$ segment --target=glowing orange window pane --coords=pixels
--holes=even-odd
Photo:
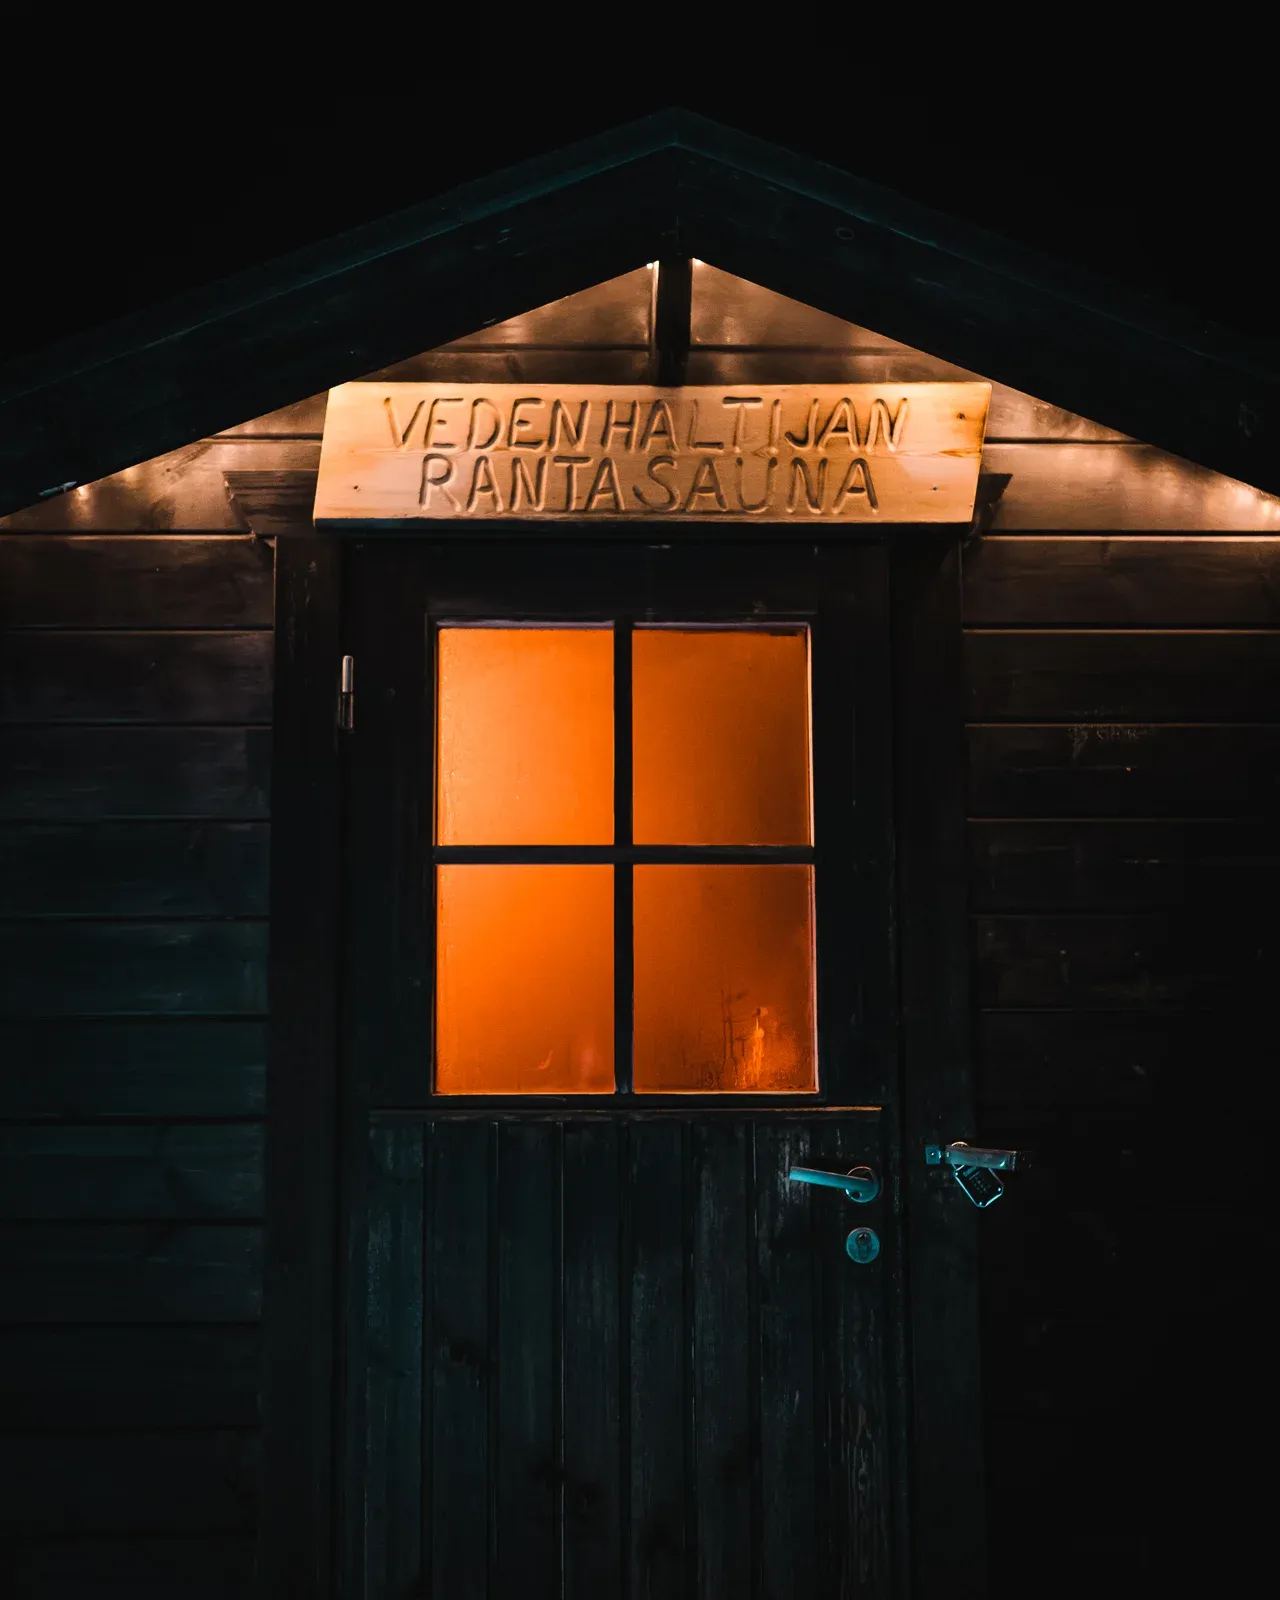
[[[720,844],[805,844],[810,842],[808,630],[692,630],[645,628],[633,635],[634,839],[639,843]]]
[[[470,628],[443,627],[438,634],[436,838],[439,845],[613,842],[613,635],[609,629]]]
[[[614,1084],[613,868],[595,865],[451,864],[438,867],[437,922],[436,1087],[439,1093],[563,1093],[612,1092]]]
[[[812,868],[805,865],[681,865],[637,865],[634,878],[634,1081],[636,1091],[814,1091],[816,1083]]]

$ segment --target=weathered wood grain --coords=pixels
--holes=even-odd
[[[245,1322],[257,1319],[261,1308],[262,1232],[257,1225],[92,1224],[14,1223],[0,1224],[0,1265],[9,1284],[21,1289],[10,1296],[5,1318],[12,1323],[89,1322]]]
[[[557,1600],[561,1593],[560,1554],[561,1473],[559,1455],[560,1384],[571,1380],[559,1363],[560,1305],[560,1137],[555,1124],[512,1121],[498,1124],[496,1181],[497,1367],[493,1499],[496,1539],[492,1592],[526,1594],[533,1600]]]
[[[51,822],[61,819],[176,817],[243,819],[265,818],[269,812],[271,733],[267,728],[99,727],[8,728],[5,733],[6,760],[0,768],[0,819]]]
[[[131,822],[127,823],[0,825],[0,916],[257,917],[267,913],[269,830],[265,824]]]
[[[96,1532],[242,1530],[256,1525],[257,1438],[251,1433],[223,1429],[216,1432],[132,1432],[109,1435],[0,1434],[0,1479],[7,1487],[0,1505],[0,1528],[5,1532],[59,1534]]]
[[[72,722],[152,722],[217,724],[270,723],[272,714],[271,691],[272,638],[269,631],[206,633],[17,631],[0,634],[0,721],[25,723]]]
[[[272,626],[273,555],[268,545],[244,536],[197,538],[61,536],[0,534],[0,627],[34,626],[57,628],[262,628]]]
[[[757,1540],[761,1589],[774,1600],[805,1600],[818,1592],[817,1442],[820,1436],[817,1409],[823,1402],[815,1387],[817,1344],[814,1251],[822,1246],[811,1231],[811,1190],[792,1183],[786,1177],[792,1165],[806,1165],[811,1143],[805,1128],[757,1126],[754,1130],[753,1240],[757,1281],[760,1352],[757,1378],[760,1414],[759,1444],[762,1481]]]
[[[1141,632],[1096,630],[1064,631],[970,631],[965,638],[966,714],[972,722],[1048,719],[1060,721],[1265,721],[1275,719],[1280,701],[1280,630]]]
[[[1229,817],[1263,819],[1273,816],[1280,801],[1280,725],[1259,724],[1228,726],[1080,722],[1057,724],[989,725],[968,729],[968,810],[973,817]]]
[[[992,535],[973,542],[963,553],[963,615],[967,626],[1275,627],[1280,621],[1280,538],[1032,538]]]
[[[6,1067],[0,1074],[0,1117],[52,1119],[246,1117],[262,1115],[265,1098],[266,1058],[265,1024],[259,1020],[162,1018],[0,1023],[0,1056]]]
[[[267,923],[263,922],[10,922],[0,924],[0,1017],[165,1014],[259,1015],[266,1012]]]
[[[855,1582],[871,1597],[888,1593],[890,1508],[884,1367],[888,1356],[883,1272],[852,1275],[842,1244],[850,1221],[837,1195],[811,1227],[810,1195],[786,1179],[791,1161],[884,1167],[875,1123],[849,1117],[703,1115],[674,1110],[616,1118],[549,1109],[531,1119],[511,1110],[445,1110],[420,1123],[395,1120],[376,1130],[366,1256],[371,1313],[351,1344],[368,1401],[360,1450],[369,1463],[359,1534],[372,1574],[438,1571],[469,1558],[472,1572],[510,1573],[525,1556],[524,1583],[549,1594],[599,1595],[601,1576],[626,1576],[629,1592],[650,1592],[673,1569],[708,1596],[749,1592],[766,1554],[783,1575],[769,1595],[845,1594]],[[420,1404],[414,1403],[419,1286],[425,1283],[426,1381]],[[418,1142],[426,1128],[425,1253],[418,1253]],[[425,1439],[430,1458],[419,1489],[417,1452]],[[547,1577],[530,1576],[529,1564],[540,1550]],[[809,1544],[796,1550],[789,1534],[808,1529]]]
[[[564,1589],[566,1600],[590,1600],[619,1592],[623,1569],[622,1526],[620,1257],[621,1217],[620,1161],[625,1136],[615,1120],[564,1126],[562,1214],[563,1305],[561,1319],[563,1357]]]
[[[687,1167],[686,1131],[676,1123],[635,1124],[629,1130],[630,1258],[623,1263],[625,1300],[628,1307],[630,1486],[628,1514],[628,1576],[633,1600],[656,1600],[693,1590],[693,1561],[696,1533],[690,1438],[686,1440],[685,1426],[692,1423],[685,1337],[687,1323],[686,1248]]]
[[[747,1182],[749,1129],[739,1125],[695,1126],[691,1128],[690,1170],[692,1222],[692,1390],[695,1498],[697,1525],[697,1594],[724,1600],[750,1592],[757,1565],[758,1518],[753,1514],[759,1487],[759,1415],[755,1400],[756,1333],[749,1276],[753,1255]]]
[[[253,1219],[262,1215],[262,1129],[258,1124],[197,1126],[0,1126],[0,1215],[17,1219],[128,1221],[153,1220]]]
[[[886,1600],[892,1591],[890,1440],[883,1373],[887,1351],[885,1280],[896,1244],[893,1218],[877,1205],[874,1211],[842,1207],[836,1215],[816,1197],[811,1203],[814,1312],[817,1322],[816,1402],[823,1449],[816,1460],[819,1570],[831,1595],[856,1594]],[[862,1130],[846,1129],[831,1121],[817,1125],[810,1139],[811,1164],[833,1171],[864,1163],[883,1175],[884,1161],[874,1143],[868,1151]],[[843,1249],[847,1230],[860,1225],[873,1226],[881,1239],[881,1255],[872,1263],[854,1266]]]
[[[459,1594],[488,1581],[491,1513],[489,1474],[496,1466],[490,1455],[490,1406],[497,1374],[490,1324],[496,1310],[490,1259],[496,1232],[495,1200],[490,1185],[493,1131],[487,1121],[436,1125],[427,1204],[427,1277],[429,1300],[431,1545],[429,1555],[432,1593]]]
[[[367,1319],[359,1334],[364,1350],[365,1492],[363,1526],[365,1576],[368,1594],[405,1594],[417,1587],[422,1569],[423,1505],[423,1130],[417,1126],[374,1130],[370,1137],[369,1228],[367,1243]]]
[[[1214,919],[1228,919],[1251,908],[1274,902],[1280,879],[1280,845],[1273,828],[1263,822],[1211,821],[971,821],[968,831],[971,908],[978,911],[1027,911],[1184,908]]]
[[[1115,913],[1067,917],[1008,914],[975,919],[975,978],[979,1003],[985,1007],[1082,1007],[1112,1009],[1140,1009],[1227,1000],[1231,994],[1242,995],[1262,982],[1267,960],[1274,958],[1273,937],[1260,937],[1248,926],[1207,924],[1193,915]]]
[[[0,1328],[0,1406],[6,1429],[47,1430],[169,1428],[251,1428],[258,1424],[261,1336],[257,1327],[127,1328],[81,1327]]]

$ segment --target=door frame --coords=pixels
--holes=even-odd
[[[339,1355],[343,1194],[344,1151],[354,1130],[342,1128],[340,1077],[341,877],[343,766],[336,712],[344,623],[344,542],[300,520],[276,531],[269,1064],[267,1110],[263,1491],[259,1570],[264,1595],[320,1597],[342,1592],[336,1559],[343,1371]],[[896,1287],[904,1318],[900,1371],[890,1376],[906,1421],[909,1466],[895,1476],[895,1522],[910,1533],[900,1588],[921,1600],[975,1598],[985,1592],[975,1214],[942,1170],[925,1168],[923,1146],[971,1135],[973,1116],[965,839],[965,787],[958,530],[903,528],[890,533],[887,617],[891,645],[900,1079],[898,1140],[904,1159],[887,1180],[898,1187],[905,1238]]]

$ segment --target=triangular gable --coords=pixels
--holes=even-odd
[[[1001,491],[990,526],[997,531],[1191,531],[1280,532],[1280,500],[997,382],[992,389],[983,470]],[[315,471],[325,414],[325,391],[1,520],[0,529],[214,531],[242,526],[227,496],[228,474],[280,473],[297,475],[304,501]],[[698,261],[693,271],[690,382],[801,382],[962,381],[985,377]],[[392,381],[644,382],[648,370],[653,284],[650,268],[640,268],[366,375]]]
[[[89,481],[384,365],[408,348],[431,348],[674,252],[694,256],[840,318],[881,329],[891,337],[1262,488],[1280,491],[1280,374],[1245,343],[1210,333],[1193,321],[878,188],[684,112],[670,112],[532,162],[59,348],[16,362],[0,376],[0,511],[30,504],[68,484]]]

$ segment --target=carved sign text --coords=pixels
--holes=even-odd
[[[394,525],[417,520],[634,520],[642,518],[787,522],[967,522],[972,515],[990,387],[983,383],[659,388],[600,386],[385,384],[357,382],[330,391],[315,506],[317,525]]]

